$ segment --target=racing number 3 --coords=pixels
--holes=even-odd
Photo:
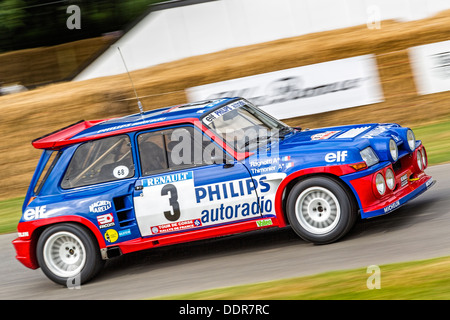
[[[173,211],[173,213],[170,211],[164,211],[164,214],[166,218],[170,221],[175,221],[179,219],[180,217],[180,210],[178,201],[178,195],[176,187],[172,184],[166,184],[161,190],[161,195],[163,196],[168,195],[169,191],[170,193],[169,203],[172,207]]]

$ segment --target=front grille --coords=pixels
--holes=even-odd
[[[398,161],[394,163],[393,166],[394,172],[396,173],[400,172],[402,168],[401,161]]]

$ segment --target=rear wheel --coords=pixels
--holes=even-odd
[[[336,241],[348,232],[354,224],[356,217],[356,211],[350,197],[345,189],[336,181],[330,178],[324,177],[312,177],[299,182],[294,186],[289,194],[286,207],[289,221],[294,231],[304,240],[318,244],[324,244]]]
[[[100,271],[104,264],[104,260],[101,259],[100,252],[96,241],[87,229],[81,226],[74,224],[59,224],[47,228],[41,235],[38,240],[36,252],[38,262],[42,270],[47,277],[58,284],[69,285],[69,281],[79,284],[85,283],[91,279]]]

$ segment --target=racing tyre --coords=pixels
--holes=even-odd
[[[39,238],[37,243],[36,254],[39,265],[46,276],[54,282],[68,287],[72,285],[79,285],[85,283],[94,277],[102,268],[105,262],[101,257],[99,248],[95,239],[90,232],[80,225],[66,223],[55,225],[45,229]]]
[[[325,177],[314,177],[300,181],[293,187],[288,196],[286,205],[288,218],[292,228],[300,237],[309,242],[316,244],[326,244],[336,241],[347,233],[352,227],[356,221],[357,211],[350,196],[341,184],[333,179]]]

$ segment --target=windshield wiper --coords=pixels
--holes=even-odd
[[[246,147],[252,143],[254,142],[259,143],[261,139],[269,140],[272,136],[271,135],[259,137],[256,138],[245,142],[244,147]]]
[[[286,126],[281,129],[281,131],[280,129],[278,134],[281,139],[284,139],[286,136],[294,131],[294,128],[288,126]]]

